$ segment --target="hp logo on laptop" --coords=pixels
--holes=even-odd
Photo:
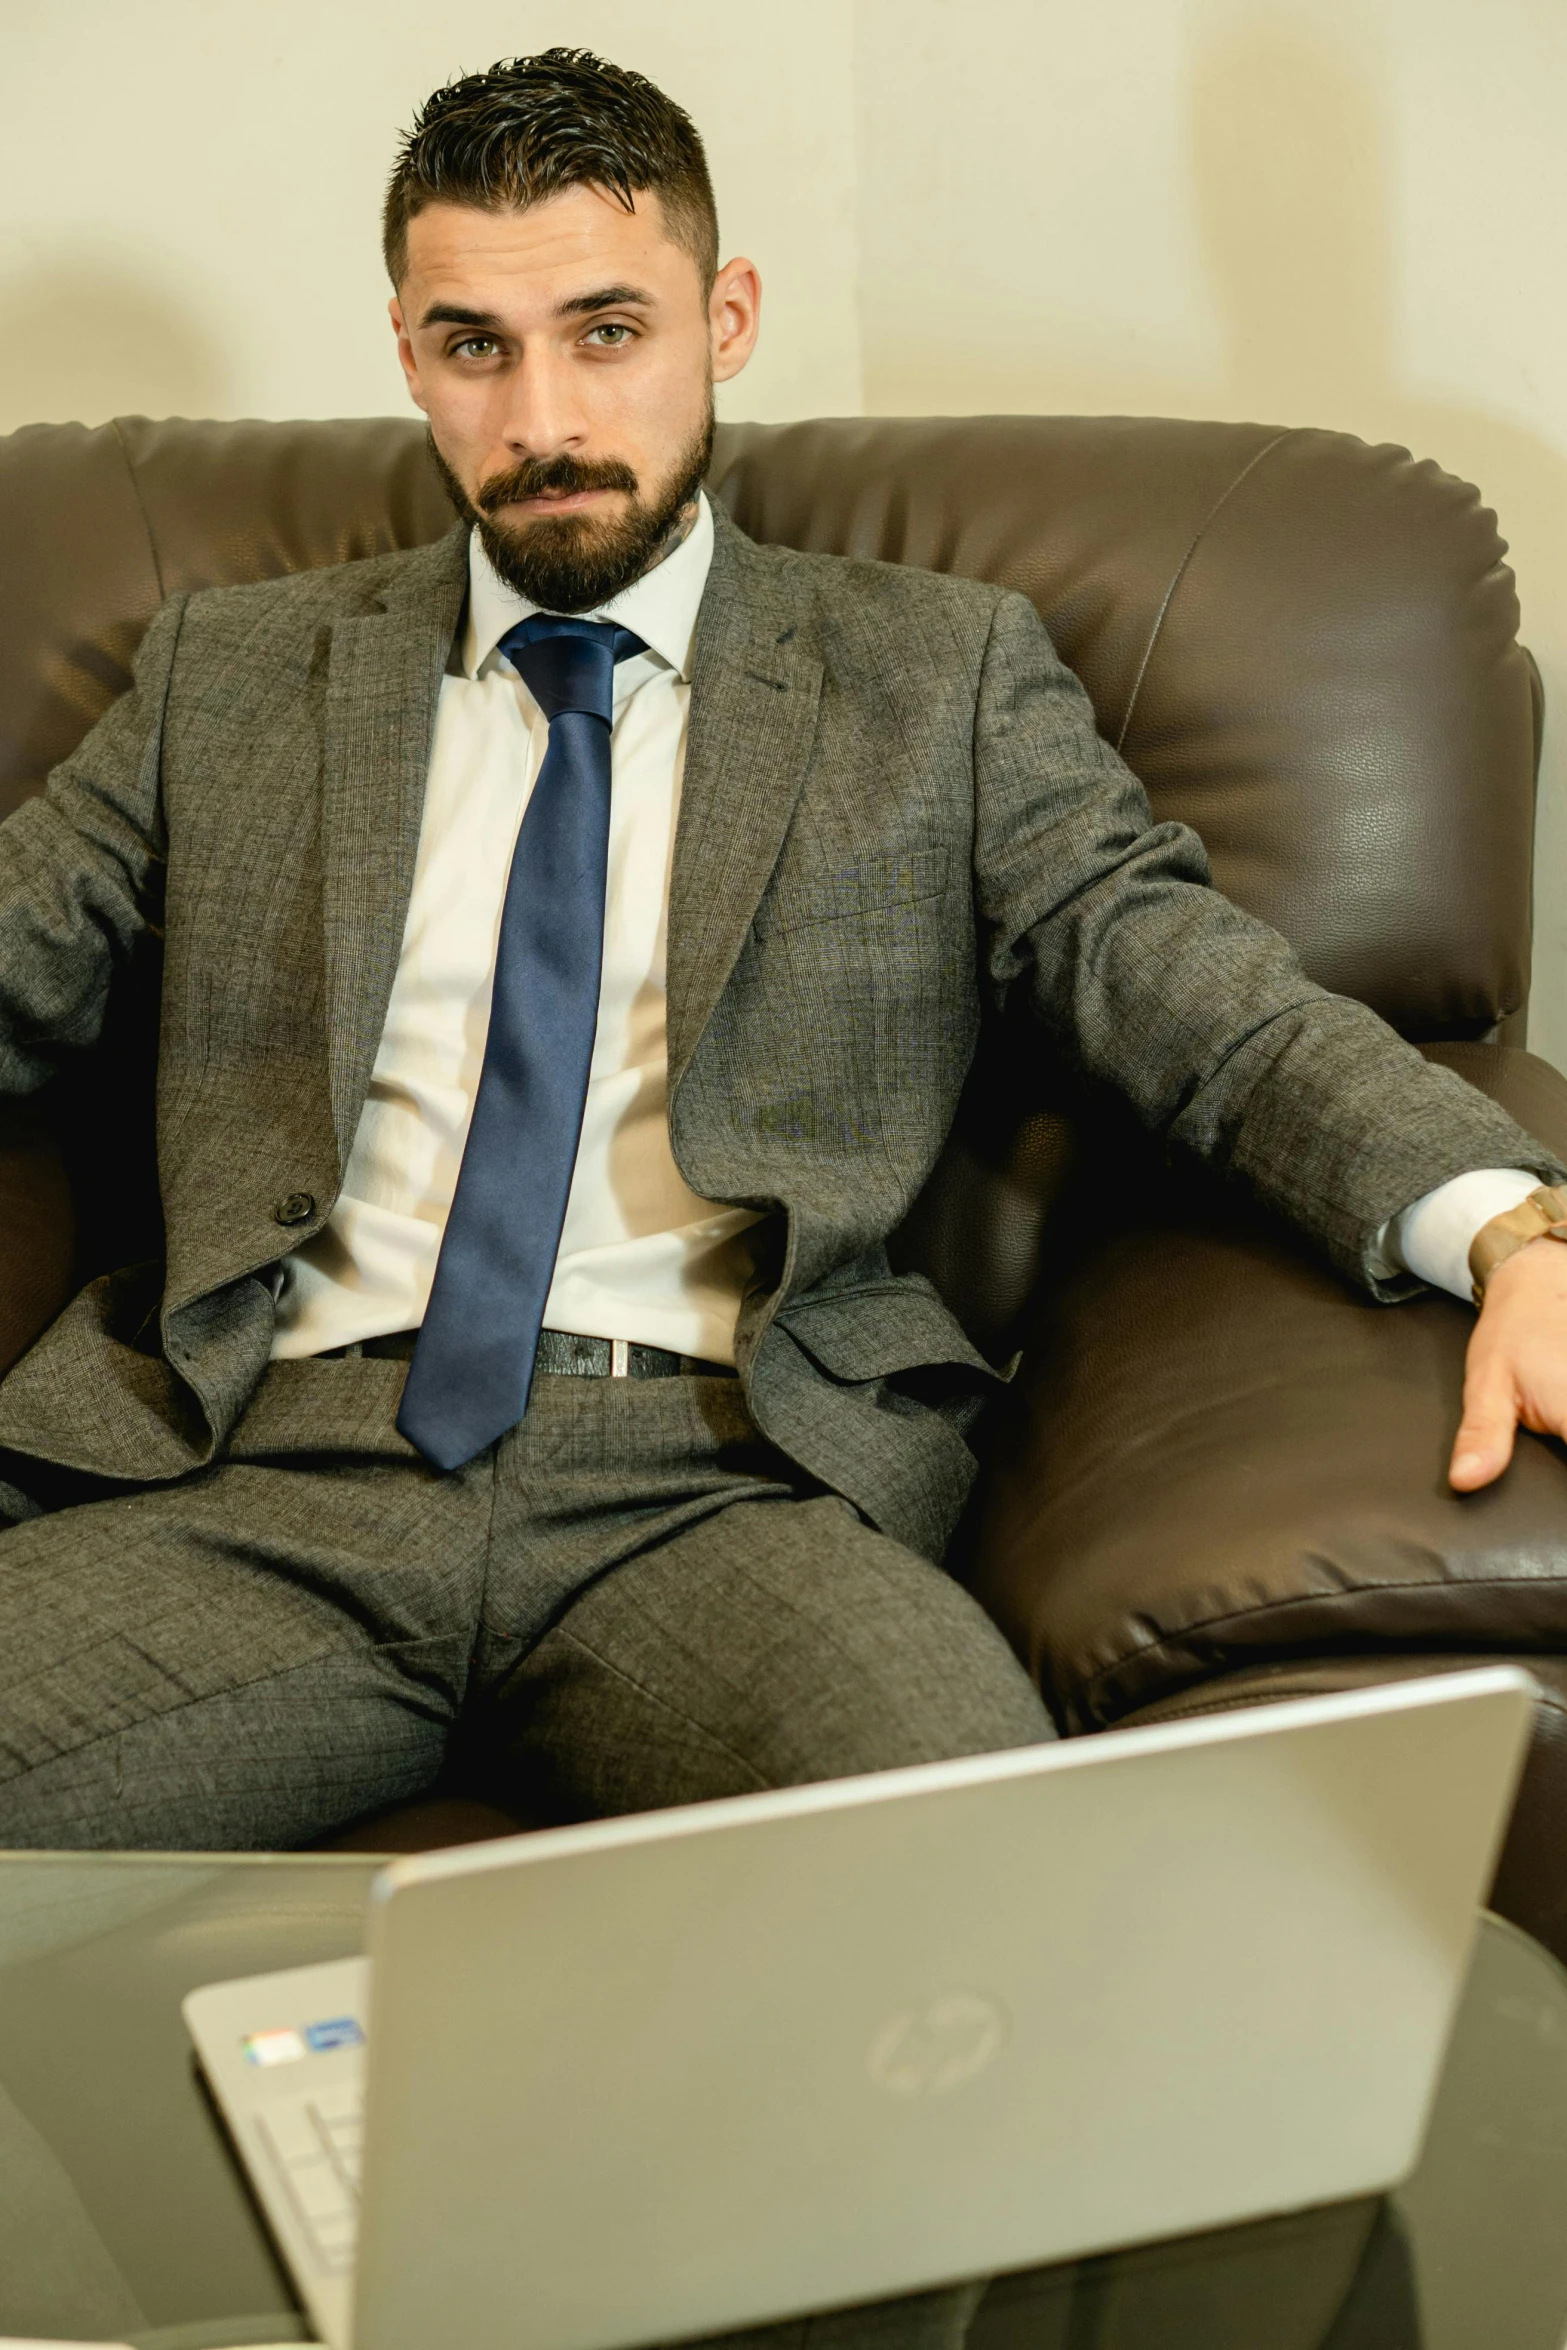
[[[1009,2017],[999,2002],[974,1992],[952,1991],[921,2007],[906,2007],[888,2018],[873,2040],[865,2058],[871,2078],[881,2088],[899,2096],[946,2093],[974,2077],[992,2061],[1008,2037]]]

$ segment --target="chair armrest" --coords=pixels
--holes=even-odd
[[[1559,1446],[1526,1436],[1498,1486],[1462,1499],[1445,1485],[1472,1309],[1443,1295],[1386,1308],[1361,1298],[1290,1239],[1210,1194],[1160,1221],[1121,1226],[1090,1247],[1046,1302],[995,1437],[960,1569],[1033,1669],[1065,1729],[1093,1730],[1214,1676],[1304,1656],[1567,1651],[1567,1475]],[[1502,1046],[1445,1046],[1432,1050],[1560,1149],[1567,1143],[1567,1081],[1533,1056]]]
[[[12,1366],[57,1315],[72,1294],[76,1230],[70,1188],[58,1148],[42,1119],[25,1106],[7,1105],[0,1112],[0,1376]]]

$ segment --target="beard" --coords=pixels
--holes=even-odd
[[[526,459],[506,473],[490,476],[471,498],[429,437],[430,457],[457,511],[476,529],[493,571],[518,594],[546,610],[575,615],[606,603],[657,564],[685,534],[681,526],[710,467],[716,423],[710,392],[703,421],[653,496],[644,500],[637,474],[621,460],[580,460],[564,454],[548,460]],[[603,519],[579,512],[514,527],[494,518],[509,503],[541,495],[597,489],[626,493],[630,503],[618,517]]]

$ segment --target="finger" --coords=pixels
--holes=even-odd
[[[1471,1372],[1465,1385],[1464,1408],[1450,1463],[1449,1482],[1459,1492],[1474,1491],[1494,1481],[1508,1465],[1514,1449],[1518,1414],[1516,1397],[1510,1381],[1503,1375]]]

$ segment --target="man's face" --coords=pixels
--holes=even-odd
[[[576,612],[607,601],[676,543],[711,453],[712,384],[738,374],[756,341],[760,289],[753,265],[737,259],[721,270],[707,300],[694,258],[666,234],[658,197],[640,193],[633,213],[593,187],[575,187],[537,206],[493,212],[462,204],[430,204],[409,223],[407,268],[390,310],[412,396],[428,417],[436,458],[459,509],[476,522],[495,570],[531,602]]]

